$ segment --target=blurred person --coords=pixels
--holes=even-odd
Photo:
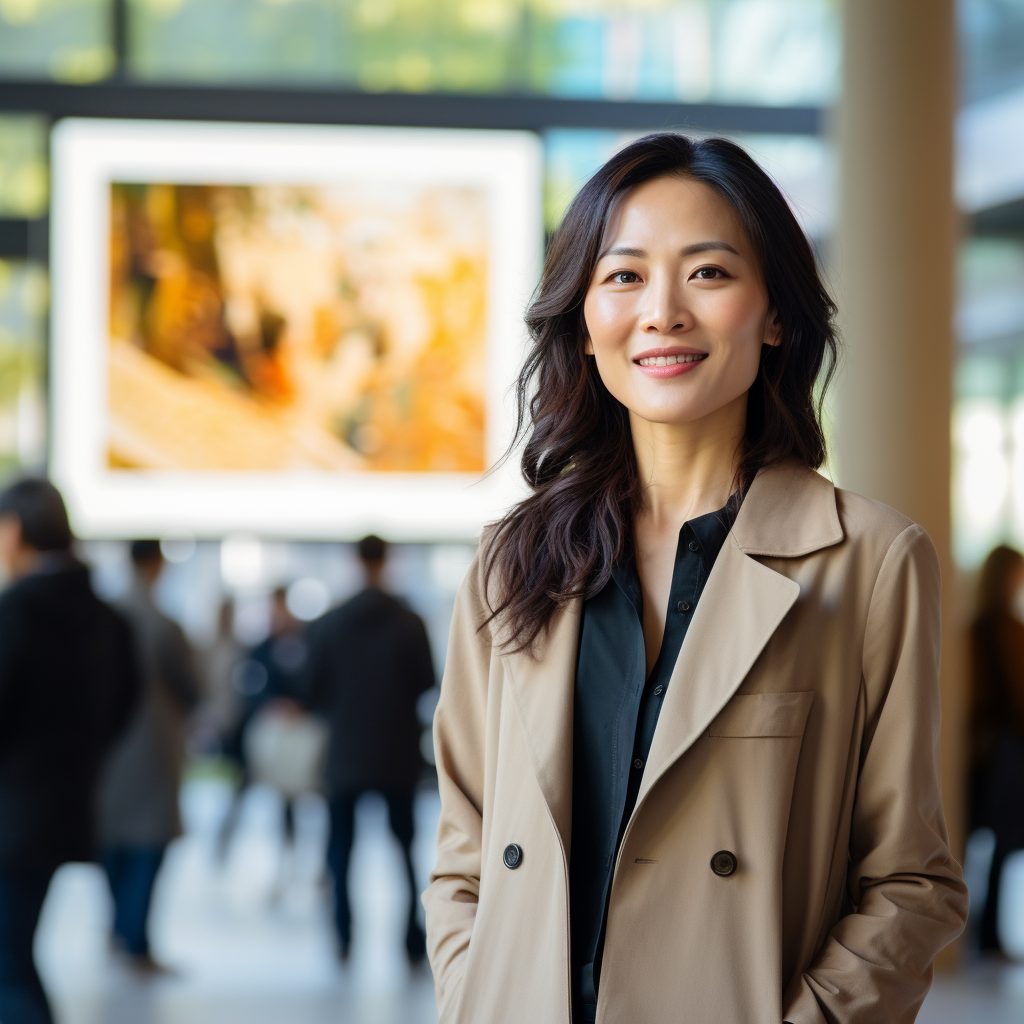
[[[427,635],[422,619],[382,588],[387,548],[384,541],[372,534],[359,541],[358,550],[366,585],[360,593],[311,624],[307,633],[308,650],[307,689],[310,706],[327,720],[330,732],[326,774],[331,826],[327,860],[334,881],[335,919],[341,959],[348,959],[351,942],[351,916],[347,880],[354,835],[354,807],[361,794],[378,791],[387,803],[390,827],[402,848],[410,890],[405,945],[410,962],[417,965],[425,958],[425,936],[416,916],[418,894],[411,849],[414,837],[414,791],[422,766],[416,700],[436,683]]]
[[[0,1020],[5,1024],[48,1024],[52,1016],[33,961],[33,939],[44,897],[55,869],[64,862],[94,859],[95,787],[104,755],[128,720],[140,689],[129,627],[125,620],[93,595],[86,567],[71,554],[72,536],[61,494],[45,480],[23,479],[0,492],[0,560],[11,582],[0,598]]]
[[[304,714],[299,695],[303,670],[307,660],[307,650],[304,638],[305,627],[288,610],[286,588],[278,587],[270,594],[270,634],[235,665],[232,675],[232,685],[238,705],[235,723],[223,752],[237,767],[240,780],[231,805],[221,825],[218,840],[218,853],[224,861],[237,824],[245,791],[255,779],[250,760],[250,737],[253,724],[265,715],[295,718]],[[279,789],[283,806],[283,832],[286,846],[294,841],[294,794]]]
[[[983,952],[1001,952],[998,930],[998,909],[1002,868],[1009,853],[1024,848],[1024,623],[1015,615],[1014,604],[1024,585],[1024,555],[1008,546],[998,546],[988,555],[980,573],[977,612],[971,626],[972,685],[970,723],[971,747],[971,814],[973,827],[990,827],[996,836],[985,904],[981,915],[979,941]]]
[[[577,193],[547,251],[541,286],[525,318],[533,341],[517,386],[523,474],[530,492],[488,530],[456,600],[433,738],[441,799],[436,866],[423,899],[440,1019],[451,1024],[542,1022],[857,1024],[913,1021],[931,983],[933,958],[963,929],[969,900],[960,869],[949,848],[939,783],[940,571],[926,531],[891,508],[839,488],[817,471],[827,455],[819,402],[836,358],[835,311],[804,233],[776,184],[741,147],[728,140],[659,132],[621,148]]]
[[[187,715],[197,706],[202,690],[189,644],[180,626],[156,608],[152,592],[164,565],[158,540],[135,540],[130,547],[134,578],[129,592],[117,605],[132,626],[142,685],[141,701],[129,725],[109,757],[100,782],[98,806],[98,831],[102,864],[107,875],[114,904],[113,938],[134,968],[146,972],[162,970],[151,957],[147,925],[153,889],[169,843],[182,834],[179,806]]]

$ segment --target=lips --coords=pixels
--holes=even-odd
[[[646,377],[661,379],[676,377],[693,371],[708,357],[708,353],[694,348],[684,348],[679,345],[668,348],[655,348],[640,352],[633,358],[633,362]]]

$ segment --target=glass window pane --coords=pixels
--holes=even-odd
[[[45,214],[48,202],[48,181],[46,121],[42,118],[28,115],[0,115],[0,216],[34,218]]]
[[[815,137],[775,135],[735,134],[728,136],[748,151],[781,187],[803,228],[814,241],[825,240],[832,231],[835,217],[835,162],[833,148],[828,140]],[[567,207],[581,186],[616,150],[644,133],[562,129],[545,132],[545,228],[549,233],[558,226]]]
[[[51,78],[76,82],[93,81],[107,76],[113,68],[114,58],[110,42],[110,0],[0,0],[0,74],[6,77]]]
[[[958,0],[959,33],[961,53],[961,77],[964,99],[968,101],[980,99],[1024,84],[1024,4],[1017,0]]]
[[[46,273],[38,264],[0,260],[0,477],[20,468],[36,470],[41,468],[45,452],[44,371],[44,328],[47,297]]]
[[[373,90],[549,93],[569,97],[799,104],[825,104],[836,96],[839,57],[837,0],[626,0],[613,6],[602,0],[281,0],[129,0],[133,71],[148,78],[333,82]]]

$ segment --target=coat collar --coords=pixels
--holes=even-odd
[[[790,462],[759,471],[750,487],[731,532],[716,561],[677,659],[654,739],[637,804],[638,810],[654,783],[690,747],[730,699],[799,594],[799,585],[751,557],[799,557],[843,541],[832,482],[804,466]],[[525,733],[533,769],[565,852],[569,856],[571,829],[573,699],[582,599],[576,599],[557,611],[531,653],[521,652],[504,657],[515,707]]]
[[[743,554],[766,557],[800,557],[841,542],[844,536],[837,509],[834,486],[827,478],[795,461],[789,461],[758,471],[741,507],[732,532]]]

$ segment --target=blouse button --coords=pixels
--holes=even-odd
[[[686,614],[690,612],[692,607],[690,603],[685,601],[679,601],[677,604],[677,609],[679,613]]]
[[[691,540],[688,545],[689,550],[692,552],[697,552],[701,549],[699,543],[695,540]]]
[[[653,693],[654,696],[661,696],[664,691],[664,687],[661,685],[659,685],[654,688]]]

